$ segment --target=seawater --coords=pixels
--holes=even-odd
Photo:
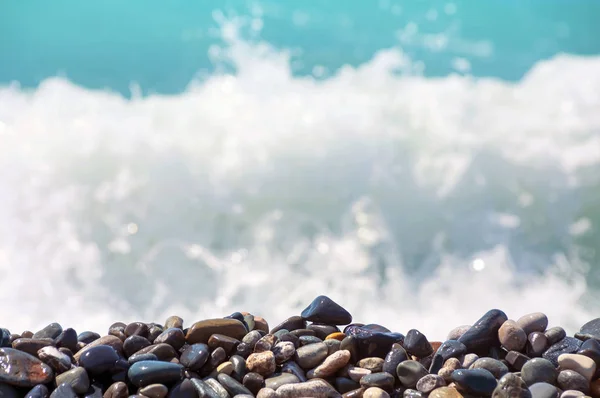
[[[176,313],[188,321],[247,309],[275,323],[299,311],[317,295],[325,293],[352,312],[356,321],[380,323],[401,332],[416,327],[432,338],[443,339],[450,327],[472,323],[490,308],[501,308],[512,318],[537,309],[548,314],[552,325],[565,325],[570,333],[598,313],[600,194],[600,31],[596,24],[600,3],[593,1],[418,1],[276,2],[106,1],[101,3],[58,1],[3,2],[0,8],[0,284],[2,326],[18,332],[57,321],[66,326],[103,331],[114,321],[157,321]]]

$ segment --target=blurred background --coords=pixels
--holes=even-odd
[[[106,0],[102,2],[11,0],[0,3],[0,292],[3,328],[35,330],[54,320],[66,327],[103,331],[115,321],[162,321],[171,314],[181,315],[188,324],[202,317],[220,317],[242,309],[266,317],[272,325],[300,311],[316,296],[324,293],[348,309],[358,322],[379,323],[402,333],[414,327],[439,340],[454,326],[472,323],[490,308],[501,308],[514,320],[529,311],[545,311],[552,325],[563,325],[570,334],[599,312],[600,270],[600,2],[595,0],[279,1]]]

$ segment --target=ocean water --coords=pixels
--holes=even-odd
[[[452,327],[473,322],[490,308],[501,308],[513,319],[531,311],[542,311],[571,333],[597,314],[600,283],[600,95],[600,1],[449,1],[330,1],[176,1],[32,2],[4,1],[0,7],[0,271],[1,325],[17,332],[58,321],[64,326],[103,331],[114,321],[160,321],[176,313],[188,322],[244,309],[267,318],[273,325],[304,308],[317,295],[326,294],[347,308],[358,322],[380,323],[402,333],[413,327],[441,340]]]

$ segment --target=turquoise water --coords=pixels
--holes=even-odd
[[[277,322],[323,293],[348,307],[357,321],[382,323],[403,332],[414,327],[434,338],[443,338],[451,326],[470,323],[490,308],[502,308],[513,320],[528,311],[543,311],[572,332],[597,312],[600,281],[600,38],[599,1],[252,1],[31,1],[3,1],[0,6],[0,221],[0,294],[10,329],[34,329],[53,321],[78,328],[103,330],[115,321],[156,320],[176,313],[188,320],[246,309]]]

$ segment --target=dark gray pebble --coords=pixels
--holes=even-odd
[[[497,382],[494,376],[488,370],[482,369],[460,369],[454,371],[451,375],[451,379],[458,385],[460,389],[472,394],[488,396],[492,394],[497,385]]]
[[[315,336],[306,335],[299,337],[299,345],[300,347],[308,345],[322,342],[322,340]]]
[[[568,353],[576,353],[580,348],[582,344],[582,341],[576,338],[569,337],[565,337],[565,338],[551,346],[543,353],[542,357],[551,361],[555,365],[553,366],[558,366],[558,358],[561,354]]]
[[[438,349],[433,357],[432,362],[428,371],[433,374],[437,374],[442,367],[445,362],[450,358],[457,358],[467,353],[467,347],[459,341],[455,340],[446,340]]]
[[[21,398],[23,395],[15,388],[7,384],[0,383],[0,398]],[[37,385],[34,389],[30,390],[25,397],[28,398],[47,398],[49,395],[47,388],[44,390],[40,389],[36,390]],[[39,395],[44,392],[45,391],[45,395]],[[41,388],[46,386],[40,385]]]
[[[361,326],[353,325],[345,328],[344,333],[348,336],[356,337],[356,344],[359,358],[376,357],[385,358],[394,343],[398,343],[402,344],[404,341],[404,336],[400,333],[393,333],[388,331],[379,325],[367,325]]]
[[[275,376],[268,378],[264,380],[266,388],[270,388],[275,390],[282,385],[289,384],[298,383],[299,381],[298,377],[290,373],[285,373],[285,372]]]
[[[383,366],[382,370],[395,376],[397,376],[396,371],[398,364],[408,359],[407,353],[401,344],[397,343],[393,344],[391,349],[385,357]]]
[[[562,370],[558,375],[557,379],[557,383],[561,390],[577,390],[587,394],[590,386],[588,380],[583,376],[575,371],[571,370]]]
[[[327,336],[333,333],[338,332],[340,331],[338,327],[337,326],[320,324],[316,323],[313,323],[309,325],[308,324],[307,329],[314,331],[316,336],[324,340]]]
[[[90,381],[87,371],[82,367],[76,367],[68,371],[57,375],[55,380],[57,384],[69,384],[77,394],[83,394],[89,389],[90,385]]]
[[[66,384],[62,384],[57,387],[57,388],[53,390],[50,396],[50,398],[78,398],[78,396],[70,385]]]
[[[361,385],[357,382],[346,377],[336,377],[334,381],[334,384],[336,389],[340,394],[344,394],[348,392],[356,390],[361,388]]]
[[[352,317],[350,313],[340,305],[336,303],[327,296],[321,295],[314,299],[309,306],[302,311],[301,317],[309,321],[329,325],[346,325],[352,323]]]
[[[584,355],[592,359],[596,363],[597,367],[600,366],[600,342],[595,339],[589,339],[582,343],[577,353],[578,354]]]
[[[530,358],[523,354],[519,352],[515,351],[510,351],[506,354],[505,359],[505,360],[509,365],[510,367],[516,371],[521,371],[522,368],[525,363],[530,360]]]
[[[260,389],[264,387],[264,380],[263,376],[257,373],[251,372],[245,375],[242,382],[243,385],[254,394],[257,394]]]
[[[559,398],[559,392],[557,388],[553,385],[549,383],[543,382],[539,382],[529,386],[529,388],[532,398]]]
[[[10,347],[11,345],[11,334],[9,330],[4,328],[0,328],[0,348],[3,347]]]
[[[184,379],[169,390],[168,398],[198,398],[198,394],[196,389],[193,383],[188,379]]]
[[[61,325],[57,323],[51,323],[39,331],[34,334],[33,337],[35,339],[39,339],[46,338],[55,339],[61,334],[63,330]]]
[[[50,394],[49,390],[46,386],[41,384],[34,387],[25,395],[25,398],[48,398]],[[0,393],[0,397],[6,398],[19,397],[18,392],[12,387],[8,385],[2,385],[5,390],[3,393]],[[6,392],[9,388],[14,390],[14,395],[9,395],[11,394]]]
[[[486,355],[490,347],[495,346],[500,346],[498,335],[498,331],[504,322],[509,319],[503,311],[496,309],[492,309],[485,314],[466,331],[458,340],[458,341],[466,346],[468,352],[473,353]]]
[[[167,384],[175,382],[179,380],[183,377],[183,365],[160,361],[141,361],[133,364],[128,371],[128,378],[136,387],[143,387],[147,385],[156,383]]]
[[[132,322],[125,327],[123,331],[127,337],[134,335],[139,335],[144,337],[148,337],[149,328],[147,324],[142,322]]]
[[[229,360],[233,366],[233,370],[231,376],[238,381],[242,382],[243,378],[247,372],[247,368],[245,359],[238,355],[232,355]]]
[[[284,363],[282,367],[282,372],[289,373],[290,373],[296,376],[300,381],[300,382],[304,382],[308,380],[307,379],[304,371],[296,362],[292,361],[287,361],[289,362]]]
[[[195,388],[199,398],[221,398],[219,394],[211,387],[205,382],[197,378],[191,379],[191,381]]]
[[[67,348],[73,352],[75,352],[77,348],[78,337],[76,332],[73,328],[68,328],[63,330],[55,340],[56,347],[60,348],[63,347]]]
[[[112,368],[119,358],[118,354],[113,347],[106,345],[99,345],[89,348],[79,359],[79,365],[83,367],[87,371],[92,374],[100,374],[107,371]]]
[[[404,347],[408,353],[419,358],[423,358],[433,353],[433,349],[431,345],[424,334],[419,331],[415,329],[410,329],[406,335],[403,343]]]
[[[236,380],[230,376],[221,372],[217,377],[218,380],[229,393],[232,397],[239,394],[248,394],[252,395],[252,392],[241,383]]]
[[[399,380],[403,386],[410,388],[415,388],[418,381],[423,377],[428,374],[427,370],[417,361],[411,360],[407,360],[402,362],[397,366],[396,373]]]
[[[600,318],[596,318],[584,324],[581,328],[579,332],[575,334],[576,338],[583,340],[593,339],[600,340]]]
[[[503,363],[499,360],[487,357],[477,359],[471,366],[470,369],[485,369],[492,373],[496,379],[500,379],[503,376],[509,372],[508,367]]]
[[[341,341],[340,341],[336,339],[328,339],[323,342],[328,346],[328,356],[341,349]]]
[[[163,343],[168,344],[176,350],[178,350],[183,346],[185,342],[185,336],[182,329],[178,328],[169,328],[158,335],[154,340],[154,344]]]
[[[96,384],[92,384],[88,390],[83,396],[85,397],[83,398],[103,398],[103,389],[101,385]]]
[[[553,327],[545,331],[545,335],[548,340],[548,345],[552,345],[558,342],[564,338],[566,337],[566,332],[562,327],[556,326],[558,327]]]
[[[101,337],[98,333],[90,331],[86,331],[81,333],[80,333],[77,338],[78,342],[82,342],[83,343],[88,344],[100,338]]]
[[[376,372],[378,373],[373,373],[363,376],[360,380],[360,385],[365,388],[374,387],[378,387],[384,390],[389,391],[393,388],[395,380],[394,376],[386,372]]]
[[[282,322],[271,329],[270,332],[272,334],[284,329],[288,331],[294,331],[292,330],[302,329],[306,328],[306,320],[300,316],[293,316],[288,318]]]
[[[135,335],[127,337],[123,344],[123,351],[126,357],[128,358],[137,352],[151,345],[151,342],[143,336]]]
[[[521,377],[525,383],[529,386],[539,382],[545,382],[553,385],[556,381],[557,373],[556,367],[548,360],[543,358],[534,358],[525,363],[521,370]]]

